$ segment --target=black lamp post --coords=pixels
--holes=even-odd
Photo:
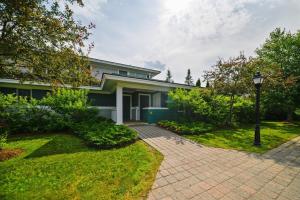
[[[260,89],[263,81],[263,77],[261,76],[260,72],[258,72],[254,75],[253,79],[254,85],[255,83],[256,91],[256,108],[255,112],[256,118],[255,132],[254,143],[255,146],[260,146]]]

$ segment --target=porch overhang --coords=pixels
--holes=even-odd
[[[111,74],[103,74],[100,87],[105,91],[109,91],[111,92],[115,91],[117,86],[122,86],[123,88],[136,89],[149,90],[161,92],[166,92],[174,88],[190,89],[193,87],[183,84],[175,83],[171,83],[159,80],[149,79],[145,79],[130,77]]]

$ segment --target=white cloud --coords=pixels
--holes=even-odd
[[[96,47],[91,56],[141,66],[145,65],[145,61],[154,61],[158,60],[171,70],[175,81],[183,82],[188,68],[190,68],[195,80],[202,75],[203,70],[209,69],[210,66],[214,64],[218,57],[229,58],[227,57],[238,55],[240,51],[245,51],[246,55],[253,55],[254,50],[261,44],[272,30],[277,27],[285,27],[290,30],[295,31],[300,27],[300,0],[163,0],[144,1],[142,0],[129,1],[112,0],[108,1],[101,1],[102,3],[92,1],[86,2],[89,12],[83,12],[83,16],[96,19],[96,29],[94,32],[93,39]],[[165,78],[165,72],[164,72],[157,78]],[[105,18],[100,17],[105,15]]]
[[[79,6],[75,3],[76,4],[71,5],[71,7],[74,11],[76,15],[80,18],[84,18],[84,20],[88,20],[92,21],[100,18],[103,17],[102,8],[104,7],[107,2],[107,0],[85,0],[83,1],[84,5],[83,7]]]

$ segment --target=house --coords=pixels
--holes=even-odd
[[[81,87],[84,88],[89,89],[89,98],[93,106],[99,108],[99,113],[100,115],[113,120],[118,124],[128,121],[144,121],[150,123],[152,123],[162,119],[171,119],[177,116],[178,113],[175,113],[167,108],[167,96],[169,89],[178,88],[190,89],[190,86],[176,83],[171,83],[159,80],[152,79],[161,72],[156,70],[118,63],[102,60],[90,58],[90,62],[92,75],[100,80],[100,85]],[[0,91],[5,94],[12,93],[21,96],[28,96],[39,99],[46,95],[50,88],[50,84],[37,83],[31,82],[24,82],[21,85],[18,80],[8,79],[0,79]]]

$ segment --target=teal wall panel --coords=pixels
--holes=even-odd
[[[148,123],[157,123],[158,121],[165,120],[179,120],[179,119],[182,115],[182,113],[175,110],[165,109],[146,109],[142,110],[144,118],[144,121]]]

